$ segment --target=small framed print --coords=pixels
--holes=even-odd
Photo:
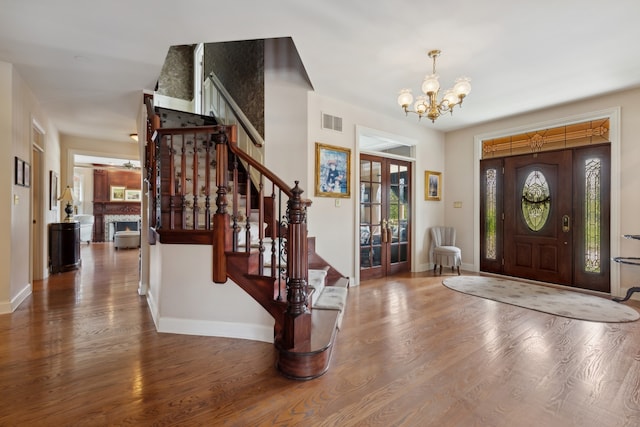
[[[125,193],[126,187],[122,186],[111,186],[110,189],[110,201],[124,201],[125,199]]]
[[[57,210],[58,178],[57,172],[50,171],[49,194],[49,210]]]
[[[130,202],[140,202],[141,200],[141,190],[135,189],[126,189],[124,195],[124,200]]]
[[[30,181],[31,175],[30,177],[31,171],[30,164],[26,162],[23,162],[23,185],[26,187],[30,187]]]
[[[15,157],[15,185],[18,185],[23,186],[24,184],[24,162],[21,158]]]
[[[440,201],[442,196],[442,191],[441,172],[425,171],[425,200]]]

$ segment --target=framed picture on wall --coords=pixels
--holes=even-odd
[[[15,185],[24,185],[24,162],[21,158],[15,157]]]
[[[58,176],[56,172],[50,170],[49,193],[49,210],[57,210],[57,205],[58,183]]]
[[[23,166],[23,185],[26,187],[30,187],[30,176],[31,172],[30,169],[30,164],[24,161]]]
[[[125,199],[125,193],[126,187],[122,186],[111,186],[110,189],[110,201],[124,201]]]
[[[442,191],[441,172],[425,171],[425,200],[440,201],[442,196]]]
[[[125,190],[124,199],[125,201],[134,202],[140,202],[141,200],[141,190],[135,189],[127,189]]]
[[[315,166],[315,196],[325,197],[346,198],[350,198],[350,151],[351,150],[319,143],[316,143]]]

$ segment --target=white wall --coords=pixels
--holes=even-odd
[[[158,332],[163,332],[250,339],[272,343],[274,331],[274,320],[251,296],[230,280],[223,284],[212,283],[212,263],[213,257],[212,246],[204,245],[174,245],[157,243],[150,249],[151,267],[150,289],[147,295]]]
[[[307,94],[312,89],[305,77],[305,73],[294,46],[290,39],[265,39],[265,72],[264,76],[265,98],[265,165],[293,188],[295,179],[300,181],[300,187],[306,190],[312,187],[307,184],[306,163],[296,159],[306,159],[309,148],[307,142]],[[302,197],[309,197],[307,190]]]
[[[0,146],[5,153],[13,153],[12,134],[12,74],[13,70],[11,64],[0,62]],[[5,236],[11,236],[12,206],[11,202],[14,190],[13,180],[14,156],[6,154],[0,157],[0,181],[5,185],[0,185],[0,199],[6,202],[0,204],[0,222],[3,226]],[[0,314],[12,311],[11,302],[12,297],[11,286],[11,249],[12,239],[0,239]]]
[[[619,183],[620,205],[612,208],[612,223],[619,224],[619,234],[640,234],[640,198],[637,193],[640,186],[640,145],[637,140],[640,133],[640,89],[633,89],[517,116],[487,123],[445,134],[446,177],[444,183],[444,191],[447,198],[444,211],[448,224],[458,228],[458,244],[462,249],[463,263],[479,265],[477,248],[479,244],[474,238],[473,228],[477,221],[474,215],[478,207],[474,205],[473,195],[474,179],[473,169],[475,165],[474,154],[474,136],[541,124],[610,109],[621,108],[619,140],[620,144]],[[613,279],[619,270],[620,276],[620,289],[623,294],[629,286],[638,286],[638,270],[632,266],[621,266],[612,262]],[[611,256],[640,256],[640,242],[622,239],[618,235],[613,237],[619,240],[619,246],[611,246]],[[454,209],[451,203],[455,200],[463,201],[463,209]],[[612,282],[612,290],[617,285]],[[612,165],[617,161],[613,158]]]
[[[359,213],[357,205],[358,193],[353,191],[359,178],[359,152],[356,143],[356,125],[400,136],[417,142],[413,172],[413,228],[412,267],[413,271],[421,271],[429,268],[428,249],[429,242],[428,231],[431,226],[442,224],[444,220],[443,202],[424,201],[424,170],[445,171],[444,150],[444,134],[430,128],[428,121],[417,122],[417,117],[405,117],[399,107],[397,119],[374,114],[370,111],[310,92],[308,104],[308,122],[307,185],[306,192],[313,202],[308,214],[309,236],[317,236],[316,245],[318,253],[342,273],[353,278],[359,277],[359,260],[356,256],[356,249],[359,244],[356,228]],[[342,199],[339,208],[335,204],[335,198],[314,197],[315,142],[351,149],[352,154],[351,195],[350,199]],[[343,118],[343,132],[321,129],[321,113],[325,113]]]
[[[14,157],[17,156],[31,164],[32,147],[31,134],[34,119],[38,122],[45,132],[42,143],[45,151],[42,167],[42,206],[48,207],[48,170],[59,172],[59,144],[57,131],[40,108],[36,99],[15,68],[10,64],[0,62],[0,143],[5,150],[4,167],[0,167],[0,179],[6,184],[0,187],[4,195],[3,199],[7,202],[0,207],[0,220],[6,229],[4,235],[9,237],[0,242],[0,313],[12,312],[32,291],[30,257],[32,240],[31,203],[31,187],[14,186]],[[56,220],[54,211],[47,211],[44,224],[36,224],[43,235],[43,247],[32,250],[41,252],[41,258],[46,264],[47,256],[47,224]]]

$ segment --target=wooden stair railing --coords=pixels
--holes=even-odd
[[[308,278],[309,258],[306,211],[312,202],[303,198],[297,180],[292,188],[261,164],[237,147],[236,126],[205,126],[174,128],[152,126],[154,138],[147,146],[145,162],[150,196],[150,235],[162,243],[209,244],[213,247],[212,281],[223,284],[230,278],[254,298],[274,319],[275,344],[279,354],[277,366],[286,377],[311,380],[327,370],[336,332],[337,315],[326,310],[311,310],[309,302]],[[326,333],[318,330],[320,324],[327,324]]]

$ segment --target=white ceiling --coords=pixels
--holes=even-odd
[[[529,2],[509,0],[464,1],[394,0],[326,0],[311,2],[296,0],[240,0],[235,2],[210,0],[113,0],[105,1],[67,0],[0,0],[0,60],[14,64],[58,129],[65,134],[126,142],[135,130],[142,90],[153,91],[169,46],[176,45],[292,36],[316,92],[398,118],[404,117],[396,103],[397,91],[406,87],[418,93],[422,80],[432,67],[425,53],[434,48],[443,50],[437,68],[443,86],[450,87],[457,76],[466,75],[472,79],[472,90],[461,109],[433,124],[424,119],[424,126],[446,131],[502,117],[640,85],[640,25],[636,22],[640,13],[639,0],[541,0]]]

